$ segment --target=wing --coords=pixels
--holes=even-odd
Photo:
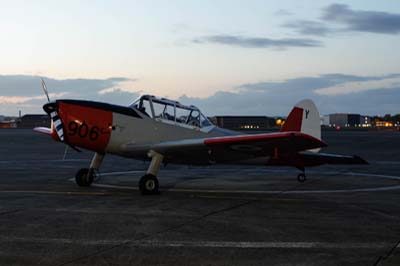
[[[199,164],[201,165],[213,163],[227,163],[260,157],[271,156],[277,153],[281,154],[297,152],[327,146],[324,142],[304,133],[296,132],[281,132],[277,133],[242,135],[182,140],[163,142],[149,146],[126,145],[125,149],[127,153],[142,150],[153,150],[164,155],[166,162],[189,164]]]

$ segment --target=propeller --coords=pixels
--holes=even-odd
[[[64,136],[62,120],[60,118],[57,112],[56,108],[54,108],[50,113],[51,118],[56,130],[57,134],[61,141],[62,142],[64,142]],[[50,101],[50,100],[46,84],[43,78],[41,78],[41,82],[43,90],[48,100],[49,103]]]
[[[45,82],[43,78],[41,78],[41,82],[43,90],[48,100],[49,103],[50,101],[50,99],[48,93],[47,87]]]

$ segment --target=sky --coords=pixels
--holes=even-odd
[[[44,77],[52,99],[70,98],[102,101],[126,105],[142,94],[152,94],[179,100],[186,104],[196,104],[206,115],[286,115],[294,104],[304,98],[313,99],[322,114],[339,112],[378,115],[400,113],[400,15],[400,2],[392,0],[314,1],[309,0],[287,1],[192,0],[150,1],[73,1],[5,1],[0,0],[0,114],[12,115],[43,112],[42,107],[46,100],[41,89],[40,77]]]

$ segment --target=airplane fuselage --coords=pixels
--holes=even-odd
[[[224,130],[211,126],[208,130],[204,131],[196,127],[180,125],[171,121],[167,121],[150,117],[133,108],[97,102],[76,100],[58,100],[54,103],[49,103],[57,106],[58,113],[64,124],[64,133],[66,140],[70,145],[94,151],[100,153],[109,153],[126,157],[136,158],[140,159],[147,158],[146,152],[151,145],[159,142],[220,136],[237,134],[236,132]],[[126,151],[126,145],[134,145],[143,149],[138,148],[136,152]],[[52,137],[57,140],[59,139],[53,127],[53,132]]]

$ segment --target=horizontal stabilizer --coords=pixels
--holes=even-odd
[[[320,153],[316,153],[308,151],[303,152],[295,153],[283,155],[278,158],[272,158],[268,161],[267,165],[288,165],[296,167],[309,167],[322,165],[326,164],[345,165],[351,165],[358,164],[362,165],[369,164],[368,162],[359,156],[355,155],[351,156],[334,154]]]
[[[36,133],[37,132],[48,135],[52,135],[52,133],[51,128],[43,127],[36,127],[33,129]]]
[[[332,154],[320,153],[314,154],[316,153],[308,153],[304,152],[306,153],[299,153],[300,157],[304,160],[305,164],[312,165],[333,164],[369,164],[368,162],[359,156],[355,155],[351,156],[343,155]]]

